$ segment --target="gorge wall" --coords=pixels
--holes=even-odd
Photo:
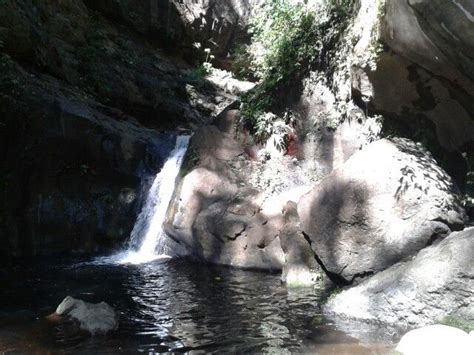
[[[458,242],[470,246],[462,230],[472,216],[474,125],[474,82],[472,20],[474,5],[470,0],[436,1],[307,1],[305,6],[314,10],[321,35],[314,40],[315,56],[282,85],[275,85],[268,94],[274,100],[260,118],[267,136],[264,140],[248,127],[248,118],[234,91],[217,77],[205,79],[196,69],[213,54],[212,65],[233,69],[235,48],[252,42],[247,29],[261,1],[107,1],[29,1],[9,0],[0,2],[0,151],[0,252],[5,255],[51,254],[61,252],[100,252],[123,245],[131,231],[148,178],[159,170],[174,144],[173,131],[194,131],[193,137],[165,225],[170,251],[201,261],[246,268],[282,271],[282,279],[292,286],[321,284],[362,285],[359,294],[373,302],[364,285],[385,272],[394,281],[418,266],[417,256],[459,249]],[[459,314],[471,316],[455,298],[438,315]],[[344,292],[331,311],[343,310]],[[461,267],[472,268],[472,261],[464,257]],[[458,274],[463,286],[471,281]]]
[[[242,27],[239,20],[247,11],[244,3],[235,7],[220,3],[195,5],[187,10],[174,1],[59,1],[55,0],[27,1],[0,1],[0,200],[0,253],[6,255],[48,254],[59,252],[94,252],[104,248],[120,246],[128,237],[141,203],[140,198],[144,180],[157,172],[174,145],[173,136],[159,131],[193,128],[206,123],[236,98],[196,75],[194,61],[204,54],[190,46],[187,53],[181,47],[172,52],[166,49],[165,40],[155,34],[162,29],[146,27],[154,23],[167,23],[166,39],[174,43],[183,41],[183,46],[191,41],[172,34],[177,32],[189,37],[197,21],[220,15],[219,11],[229,12],[225,22],[228,33],[214,30],[212,38],[220,44],[230,40],[231,33],[238,33]],[[211,39],[209,30],[204,30],[198,39],[205,42]],[[184,15],[197,18],[191,24]],[[216,10],[209,10],[209,6],[217,6]],[[149,17],[158,16],[160,20],[153,20]]]
[[[254,269],[283,270],[282,278],[290,287],[332,282],[341,286],[361,285],[344,292],[327,306],[328,314],[356,319],[395,322],[404,326],[426,324],[452,315],[472,321],[473,309],[461,301],[457,290],[451,291],[451,281],[460,285],[460,293],[472,298],[472,283],[469,273],[473,266],[469,251],[460,255],[459,264],[440,278],[429,280],[426,274],[415,271],[438,267],[429,263],[428,255],[439,261],[451,250],[462,250],[472,236],[470,230],[457,234],[470,222],[466,210],[472,214],[473,111],[470,105],[474,93],[470,71],[472,40],[463,36],[471,23],[471,2],[377,1],[346,2],[347,25],[317,42],[326,57],[317,59],[308,72],[298,72],[289,86],[276,86],[272,94],[276,99],[259,121],[267,123],[268,138],[263,141],[244,125],[248,110],[240,112],[236,106],[220,114],[213,123],[197,131],[193,137],[183,178],[179,184],[166,226],[170,244],[187,248],[185,254],[202,261]],[[419,286],[423,301],[412,310],[408,304],[384,309],[384,301],[370,290],[389,288],[391,294],[400,295],[407,289],[411,292]],[[327,26],[340,17],[339,3],[313,1],[307,5],[325,9],[327,18],[318,21]],[[436,286],[437,293],[449,299],[428,316],[428,292]],[[365,313],[349,306],[354,293],[366,308]],[[411,278],[408,286],[396,284],[405,276]],[[289,112],[295,118],[289,122],[284,119]]]

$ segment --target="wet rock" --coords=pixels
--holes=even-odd
[[[306,287],[321,284],[325,281],[325,274],[317,262],[313,251],[309,242],[305,239],[298,218],[296,202],[288,201],[284,213],[283,227],[280,233],[280,237],[282,249],[285,254],[285,263],[282,272],[282,281],[286,283],[288,287]]]
[[[111,306],[104,302],[96,304],[90,303],[67,296],[55,310],[58,315],[70,317],[79,323],[80,329],[84,330],[93,335],[100,334],[104,334],[116,329],[118,326],[118,322],[116,314]]]
[[[466,217],[458,197],[456,188],[451,179],[438,165],[428,152],[409,140],[402,139],[392,140],[383,139],[369,145],[351,157],[346,163],[329,175],[310,192],[302,197],[297,205],[303,231],[311,241],[312,248],[328,272],[350,282],[357,278],[378,272],[409,256],[416,254],[419,250],[450,233],[451,229],[458,229],[462,227]]]
[[[293,219],[283,236],[282,231],[285,225],[285,219],[282,212],[287,201],[301,195],[288,191],[270,196],[251,182],[261,174],[255,167],[262,165],[247,154],[251,143],[246,134],[236,129],[235,121],[239,116],[239,111],[230,109],[219,116],[214,125],[204,127],[195,133],[188,151],[188,157],[183,165],[186,174],[178,185],[175,198],[171,204],[169,214],[165,228],[172,240],[187,246],[187,253],[207,262],[254,269],[281,270],[285,262],[286,252],[291,263],[295,263],[294,268],[287,268],[287,274],[291,280],[306,281],[310,279],[314,281],[317,272],[313,273],[316,266],[311,258],[311,250],[301,234],[297,235]],[[285,251],[281,248],[285,242]],[[194,160],[194,165],[189,164]]]
[[[469,335],[465,332],[457,328],[441,325],[433,325],[413,330],[404,335],[397,346],[396,351],[404,355],[410,355],[429,354],[438,355],[446,354],[467,355],[471,354],[474,347],[474,339],[473,334]]]
[[[449,316],[461,319],[470,322],[474,321],[474,244],[474,228],[470,228],[460,232],[454,232],[436,245],[431,246],[422,250],[411,260],[397,264],[354,287],[332,297],[325,307],[325,311],[333,316],[368,322],[377,322],[394,324],[407,327],[416,327],[428,325],[444,319]]]
[[[93,99],[84,95],[80,90],[48,76],[32,76],[13,61],[0,74],[7,94],[0,96],[2,115],[0,127],[0,150],[4,158],[0,164],[1,194],[2,204],[6,208],[0,208],[0,214],[7,222],[0,230],[0,238],[6,242],[1,244],[0,251],[13,255],[38,254],[51,254],[61,252],[96,252],[106,250],[128,238],[134,222],[140,200],[142,178],[157,173],[174,145],[174,136],[145,128],[134,119],[119,110],[102,105]],[[60,95],[56,90],[59,86],[62,91]]]

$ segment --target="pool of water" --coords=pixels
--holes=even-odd
[[[51,259],[16,263],[0,269],[0,352],[102,352],[148,352],[233,353],[284,353],[305,352],[325,354],[389,354],[399,336],[387,333],[384,329],[362,331],[357,327],[356,335],[342,331],[322,316],[320,311],[321,295],[313,290],[288,290],[280,281],[279,275],[200,265],[182,261],[158,261],[142,265],[98,265],[93,263],[64,261]],[[92,302],[107,301],[120,315],[120,326],[116,331],[104,336],[88,336],[79,332],[69,323],[52,324],[45,319],[67,295]]]

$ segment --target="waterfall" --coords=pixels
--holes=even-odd
[[[186,152],[190,137],[188,136],[178,136],[175,147],[168,158],[160,172],[156,176],[150,189],[148,192],[145,203],[139,215],[132,231],[129,243],[129,250],[117,256],[118,263],[131,263],[136,264],[148,262],[156,259],[170,257],[166,255],[165,244],[166,235],[162,228],[163,223],[174,191],[176,178],[178,174]]]

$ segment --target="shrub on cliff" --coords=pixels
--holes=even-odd
[[[314,2],[285,0],[272,0],[264,2],[261,9],[251,23],[252,43],[247,49],[246,65],[247,75],[257,77],[261,82],[255,89],[242,98],[242,116],[246,124],[257,137],[264,137],[265,125],[260,121],[266,117],[265,112],[271,111],[274,101],[274,93],[280,88],[288,86],[293,79],[304,76],[313,68],[324,62],[328,45],[338,38],[345,26],[352,6],[352,0],[331,0]]]

